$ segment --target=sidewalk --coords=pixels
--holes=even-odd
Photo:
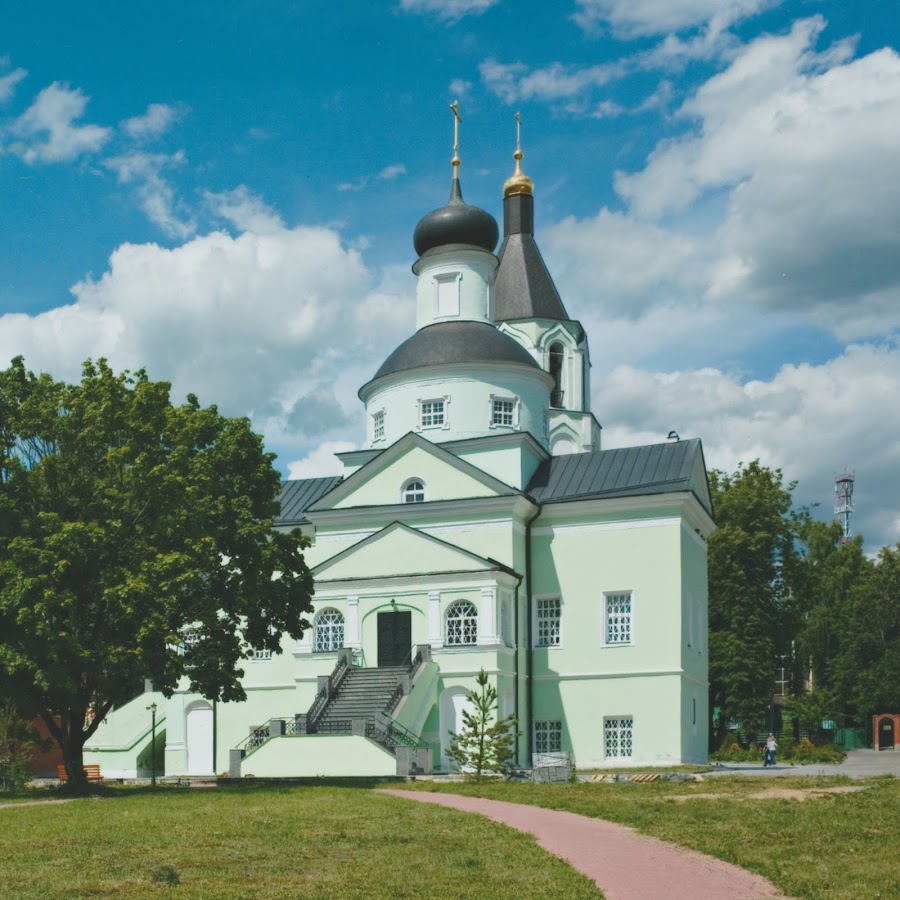
[[[541,847],[568,862],[577,870],[591,878],[609,900],[761,900],[784,897],[767,879],[723,861],[640,834],[629,828],[600,819],[526,805],[447,794],[416,792],[379,788],[379,793],[485,815],[493,820],[533,835]]]
[[[787,776],[798,776],[817,777],[843,775],[852,778],[866,778],[881,775],[893,775],[900,778],[900,749],[877,751],[866,749],[849,750],[847,756],[843,763],[835,765],[818,764],[800,765],[779,762],[773,767],[763,768],[762,762],[756,763],[716,763],[712,771],[703,773],[703,778],[731,775],[745,775],[766,777]]]

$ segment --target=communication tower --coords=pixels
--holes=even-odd
[[[834,509],[835,515],[843,516],[844,532],[842,540],[845,544],[850,539],[850,515],[856,510],[852,501],[855,478],[853,474],[845,472],[835,476],[834,482],[835,486],[836,502]]]

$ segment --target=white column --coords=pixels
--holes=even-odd
[[[497,644],[496,625],[497,620],[496,607],[496,586],[484,586],[481,590],[481,599],[479,611],[478,632],[477,644]]]
[[[345,646],[355,649],[361,649],[359,625],[359,600],[358,596],[352,596],[348,598],[348,612],[346,624]]]
[[[436,591],[429,592],[428,616],[428,641],[432,648],[439,648],[443,646],[440,608],[440,594]]]

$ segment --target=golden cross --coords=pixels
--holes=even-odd
[[[517,110],[515,117],[517,124],[517,128],[516,132],[517,138],[516,137],[517,145],[516,149],[520,151],[520,141],[521,119],[521,115]]]
[[[454,159],[458,161],[458,149],[459,145],[458,140],[458,127],[462,120],[459,111],[459,107],[458,100],[454,100],[450,105],[452,111],[454,116],[454,143],[453,147],[454,155]]]

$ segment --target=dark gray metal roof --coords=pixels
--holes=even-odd
[[[661,444],[551,457],[539,466],[526,489],[527,493],[540,503],[551,503],[598,497],[618,497],[647,495],[691,490],[692,475],[698,456],[702,459],[702,447],[698,438]],[[711,514],[706,495],[699,499]]]
[[[488,212],[478,207],[470,206],[464,202],[458,177],[454,178],[448,203],[444,206],[428,213],[417,223],[413,240],[415,249],[420,257],[430,250],[441,246],[458,244],[476,246],[492,253],[497,244],[499,233],[497,222]]]
[[[519,319],[541,318],[555,320],[569,320],[568,314],[532,235],[527,233],[511,233],[506,238],[498,254],[500,261],[494,288],[494,317],[497,322]]]
[[[282,481],[282,488],[280,498],[281,512],[274,522],[275,526],[280,526],[304,523],[308,521],[305,516],[305,510],[327,493],[337,484],[342,481],[342,475],[316,478],[291,480]]]
[[[422,328],[393,351],[373,377],[373,381],[390,374],[418,368],[439,366],[444,364],[465,363],[474,364],[488,362],[513,363],[539,369],[539,365],[529,353],[513,339],[502,333],[493,324],[474,321],[440,322]],[[366,386],[360,389],[361,395]]]

